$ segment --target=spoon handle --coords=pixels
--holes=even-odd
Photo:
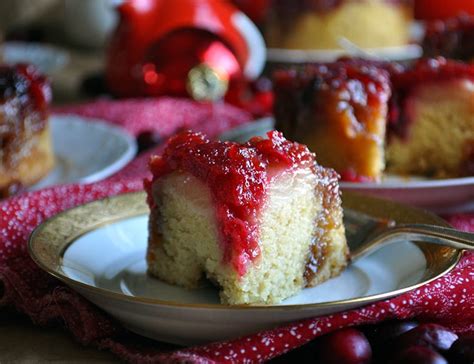
[[[388,245],[402,241],[422,242],[446,246],[461,250],[474,250],[474,234],[463,232],[453,229],[444,227],[419,224],[407,224],[387,228],[382,232],[377,234],[363,243],[356,246],[355,249],[351,249],[351,260],[356,261]]]
[[[402,225],[396,226],[387,230],[390,235],[397,236],[403,234],[405,238],[414,241],[420,241],[442,245],[458,249],[469,250],[474,250],[474,234],[457,230],[455,229],[445,227],[419,224],[408,224],[406,225]]]

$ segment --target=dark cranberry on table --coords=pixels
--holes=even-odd
[[[474,334],[463,336],[458,339],[458,340],[454,342],[447,354],[447,358],[449,359],[450,363],[461,364],[470,364],[474,363]]]
[[[138,154],[139,154],[160,144],[164,141],[163,140],[160,135],[156,132],[149,130],[141,132],[137,137],[136,137],[138,150]]]
[[[408,348],[397,354],[393,360],[389,361],[390,364],[448,364],[447,360],[437,352],[427,347],[421,346],[412,346]]]
[[[385,347],[390,347],[392,342],[395,338],[416,327],[418,323],[414,321],[389,321],[376,325],[372,325],[364,326],[360,328],[364,333],[368,339],[374,350],[374,354],[377,356],[382,355],[388,349]]]
[[[368,340],[362,332],[353,328],[346,328],[327,335],[321,338],[319,342],[316,346],[316,362],[332,364],[367,364],[371,362],[372,356],[372,350]]]
[[[419,324],[413,321],[389,321],[375,325],[367,325],[356,328],[345,328],[323,336],[301,347],[273,360],[272,363],[308,363],[329,364],[333,363],[344,364],[383,364],[474,364],[474,335],[467,335],[459,337],[448,329],[440,325],[432,323],[423,323]]]

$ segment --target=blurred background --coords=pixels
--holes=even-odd
[[[261,71],[272,69],[272,65],[303,64],[307,62],[334,60],[344,54],[401,61],[409,61],[420,57],[423,51],[429,55],[447,55],[453,58],[469,58],[474,52],[472,39],[450,23],[474,13],[474,3],[470,0],[363,0],[273,0],[60,0],[1,0],[0,5],[0,25],[4,40],[3,57],[7,63],[23,62],[36,64],[52,81],[55,105],[101,97],[132,97],[169,95],[189,97],[201,100],[225,98],[228,102],[251,109],[257,114],[268,111],[270,82]],[[424,39],[427,20],[438,27],[453,28],[450,34],[431,40]],[[249,17],[237,15],[237,8]],[[458,55],[461,48],[466,54]]]

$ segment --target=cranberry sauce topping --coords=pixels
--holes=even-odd
[[[0,102],[4,103],[13,98],[18,98],[22,105],[31,107],[32,111],[40,112],[46,116],[48,104],[51,100],[51,89],[49,84],[45,77],[39,74],[33,66],[20,64],[15,66],[0,66]]]
[[[426,23],[426,29],[425,36],[422,43],[425,57],[431,57],[442,56],[444,57],[468,61],[474,59],[474,17],[465,14],[458,17],[445,20],[438,20]]]
[[[315,156],[304,146],[287,140],[277,131],[268,133],[268,139],[256,137],[242,145],[235,143],[210,141],[201,134],[187,131],[170,138],[162,156],[153,156],[150,162],[150,168],[153,175],[153,181],[145,181],[145,186],[148,192],[150,207],[154,207],[150,193],[152,182],[174,171],[183,171],[191,174],[202,181],[209,187],[214,200],[219,230],[224,262],[231,264],[241,277],[245,274],[248,264],[260,255],[257,221],[259,210],[263,203],[270,178],[269,170],[276,168],[290,169],[299,166],[315,166]]]
[[[293,69],[276,71],[274,75],[274,85],[277,98],[284,95],[285,98],[292,94],[294,103],[300,107],[314,101],[314,93],[321,91],[332,91],[332,96],[341,102],[341,107],[346,104],[355,109],[355,114],[364,113],[366,108],[387,100],[390,96],[389,72],[385,69],[390,67],[384,63],[371,61],[355,58],[343,58],[335,62],[313,64],[301,69]],[[367,119],[360,117],[357,122],[364,123]],[[280,104],[275,106],[285,108],[288,106]]]
[[[474,79],[474,66],[469,64],[446,59],[441,57],[436,58],[424,59],[417,62],[412,68],[400,73],[396,73],[392,75],[392,81],[394,86],[397,90],[410,88],[422,83],[452,80],[455,79]]]
[[[1,162],[6,166],[14,166],[18,161],[18,152],[21,150],[27,153],[28,144],[27,142],[32,135],[43,129],[46,124],[48,113],[48,105],[51,99],[51,90],[49,84],[45,78],[37,73],[34,67],[25,65],[19,65],[15,66],[0,66],[0,145],[2,149],[0,154]]]
[[[388,101],[391,94],[388,67],[379,62],[345,58],[333,63],[314,64],[300,69],[293,69],[277,71],[274,75],[274,84],[276,100],[274,110],[276,121],[276,128],[284,133],[287,137],[309,145],[315,150],[320,162],[337,169],[332,157],[325,150],[318,152],[317,145],[312,145],[310,134],[314,133],[316,129],[325,130],[330,127],[333,133],[340,133],[341,140],[346,140],[350,134],[355,149],[358,144],[364,144],[366,140],[381,140],[379,111]],[[338,120],[337,125],[331,126],[330,120]]]
[[[391,72],[391,79],[394,90],[393,95],[390,101],[390,109],[387,128],[387,132],[389,138],[393,135],[404,138],[408,137],[409,127],[412,121],[410,117],[410,96],[419,86],[428,84],[459,79],[465,79],[474,80],[474,65],[468,64],[439,57],[420,60],[412,67],[399,72]]]

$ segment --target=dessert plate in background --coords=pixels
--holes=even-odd
[[[147,209],[145,193],[139,192],[114,197],[80,206],[60,214],[45,222],[34,231],[29,242],[29,253],[41,268],[58,278],[114,317],[131,330],[142,335],[162,341],[187,345],[232,338],[281,325],[297,320],[347,310],[398,295],[435,279],[453,268],[461,256],[461,251],[446,247],[405,241],[386,247],[350,265],[341,275],[313,288],[308,288],[278,305],[258,306],[231,306],[219,304],[217,289],[210,285],[194,290],[189,290],[164,283],[146,274],[145,254],[147,245]],[[421,223],[447,226],[446,222],[432,214],[383,200],[347,193],[344,197],[344,208],[378,218],[392,219],[400,223]]]
[[[30,188],[34,190],[54,185],[79,182],[84,183],[92,183],[105,178],[117,172],[133,159],[137,150],[136,141],[132,136],[120,128],[96,119],[85,119],[79,116],[67,115],[55,115],[50,117],[50,124],[53,147],[55,158],[55,167],[45,178]]]
[[[458,178],[442,179],[437,179],[414,176],[406,176],[386,175],[381,182],[341,182],[340,184],[342,191],[350,191],[368,194],[373,196],[391,199],[399,202],[423,208],[439,213],[448,213],[474,210],[474,176]],[[266,117],[227,131],[220,135],[219,139],[224,140],[230,140],[240,142],[244,142],[253,136],[265,136],[266,132],[274,129],[274,119],[271,117]]]
[[[319,50],[280,49],[274,48],[267,49],[267,58],[270,63],[275,63],[295,64],[317,62],[332,62],[343,56],[349,56],[354,55],[353,52],[343,49]],[[362,49],[365,57],[372,55],[374,59],[382,59],[392,61],[406,61],[418,59],[422,56],[422,48],[416,44],[408,44],[410,45],[367,49]]]
[[[56,47],[40,43],[14,42],[5,42],[2,47],[2,56],[4,63],[11,64],[23,63],[32,64],[36,66],[40,72],[47,74],[51,74],[63,68],[69,61],[69,54],[65,51]]]
[[[362,193],[384,198],[388,198],[400,202],[423,208],[439,213],[449,213],[469,211],[474,211],[474,176],[469,177],[445,179],[432,179],[412,176],[402,177],[394,175],[386,175],[381,182],[366,182],[362,183],[350,182],[340,182],[341,189],[344,191],[350,191]]]

